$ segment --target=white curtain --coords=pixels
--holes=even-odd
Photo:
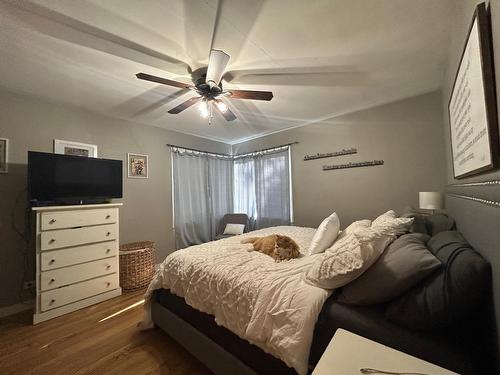
[[[249,218],[250,230],[253,230],[255,226],[255,222],[257,218],[257,210],[255,188],[255,165],[253,157],[244,157],[234,160],[234,209],[236,213],[246,213]]]
[[[259,154],[255,156],[255,173],[256,209],[257,213],[256,228],[263,228],[278,225],[290,225],[290,186],[289,163],[289,154],[288,149],[275,153]]]
[[[233,164],[231,159],[203,153],[198,153],[172,147],[172,168],[174,203],[174,222],[176,242],[176,248],[178,249],[210,241],[215,238],[218,224],[223,215],[233,211],[233,197],[232,193],[233,177]]]
[[[224,215],[233,212],[233,163],[232,159],[208,158],[209,173],[208,171],[210,186],[209,190],[210,194],[211,229],[211,239],[215,239],[219,228],[219,225]]]
[[[254,153],[235,158],[234,163],[234,206],[235,212],[246,213],[250,219],[254,230],[255,229],[278,225],[289,225],[291,221],[291,198],[289,146],[272,151]]]

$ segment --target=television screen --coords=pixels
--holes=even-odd
[[[47,153],[28,151],[28,199],[33,203],[56,202],[95,201],[122,197],[122,160],[114,160]]]

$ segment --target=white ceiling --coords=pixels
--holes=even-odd
[[[435,90],[441,87],[449,32],[450,0],[175,0],[40,0],[26,1],[0,1],[0,85],[9,90],[21,92],[55,102],[78,106],[115,117],[231,143],[293,127],[300,126],[342,114]],[[177,115],[170,115],[166,111],[194,95],[175,88],[135,79],[135,73],[142,72],[190,83],[188,70],[206,66],[211,45],[232,55],[228,68],[234,77],[230,83],[223,81],[224,87],[273,91],[275,97],[269,102],[232,99],[229,104],[239,119],[229,123],[217,114],[211,127],[193,107]]]

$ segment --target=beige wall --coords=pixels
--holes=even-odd
[[[357,218],[374,216],[389,208],[401,210],[408,205],[417,205],[418,190],[443,190],[446,171],[444,160],[441,92],[421,96],[324,121],[304,127],[282,132],[233,146],[233,152],[244,152],[299,140],[292,150],[295,221],[296,225],[317,226],[333,209],[338,211],[344,226]],[[98,145],[100,157],[125,160],[127,152],[144,153],[150,155],[150,178],[146,180],[124,179],[124,206],[121,212],[121,241],[125,242],[149,239],[156,241],[159,261],[173,249],[170,163],[170,155],[166,142],[217,152],[230,152],[228,145],[148,126],[117,120],[77,109],[46,103],[20,95],[0,91],[0,137],[10,138],[10,172],[0,176],[0,286],[0,308],[30,297],[22,288],[23,281],[33,279],[34,261],[33,250],[27,247],[11,225],[23,230],[26,205],[26,159],[28,150],[52,152],[54,138],[79,141]],[[321,171],[322,164],[372,160],[384,159],[384,166],[328,171]],[[319,152],[328,152],[351,147],[359,148],[357,155],[306,162],[302,160],[304,155]]]
[[[161,260],[173,249],[171,191],[170,153],[166,143],[171,143],[216,152],[229,152],[229,145],[178,133],[109,118],[77,109],[53,105],[8,92],[0,91],[0,137],[10,138],[10,162],[9,173],[0,176],[0,307],[19,302],[22,293],[24,300],[30,296],[21,290],[23,280],[30,280],[34,278],[34,257],[33,250],[27,249],[21,238],[12,228],[14,215],[15,225],[22,231],[24,227],[24,214],[26,207],[26,166],[28,150],[53,152],[53,138],[77,141],[98,145],[99,157],[123,160],[125,165],[127,151],[148,154],[150,163],[150,178],[146,180],[128,179],[124,168],[124,193],[120,232],[122,242],[145,240],[154,240],[157,245],[157,259]],[[25,266],[25,252],[28,258],[28,267]],[[23,276],[24,269],[29,271]]]
[[[448,102],[450,97],[453,84],[465,43],[476,5],[483,1],[471,0],[461,0],[456,3],[450,14],[453,18],[449,53],[443,88],[443,107],[447,162],[448,183],[452,183],[456,181],[453,176],[453,170],[451,154],[449,121],[448,110]],[[491,12],[492,33],[494,54],[494,61],[496,81],[497,103],[497,109],[500,114],[500,99],[499,95],[500,79],[500,0],[489,0]],[[487,180],[500,178],[500,172],[499,170],[460,180],[462,182]]]
[[[343,228],[355,219],[374,217],[384,211],[392,208],[400,211],[408,205],[418,205],[418,191],[443,191],[446,173],[443,134],[441,92],[424,95],[320,122],[315,124],[278,133],[233,146],[233,152],[241,153],[296,141],[300,143],[292,146],[292,165],[295,224],[314,227],[319,225],[322,219],[335,210],[339,213]],[[382,166],[326,171],[321,170],[322,164],[338,164],[350,162],[374,160],[382,159],[386,163]],[[302,161],[306,154],[325,153],[352,147],[358,148],[358,154],[312,161]]]

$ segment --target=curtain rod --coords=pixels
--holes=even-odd
[[[181,146],[170,144],[166,144],[167,146],[172,147],[183,149],[190,151],[198,152],[207,154],[211,154],[223,156],[228,157],[234,157],[244,155],[261,152],[276,149],[287,146],[300,143],[297,141],[289,143],[280,145],[269,148],[257,150],[242,154],[237,154],[233,155],[214,152],[205,151],[197,149]]]
[[[227,157],[231,157],[233,155],[220,153],[215,152],[205,151],[197,149],[180,146],[171,144],[167,144],[167,146],[172,147],[178,148],[190,151],[198,152],[206,154],[211,154],[223,156]]]
[[[241,154],[236,154],[231,156],[235,157],[243,155],[247,155],[251,154],[256,153],[267,151],[277,149],[282,147],[294,145],[299,143],[298,141],[294,141],[294,142],[289,143],[271,147],[269,148],[262,149],[249,152]]]

